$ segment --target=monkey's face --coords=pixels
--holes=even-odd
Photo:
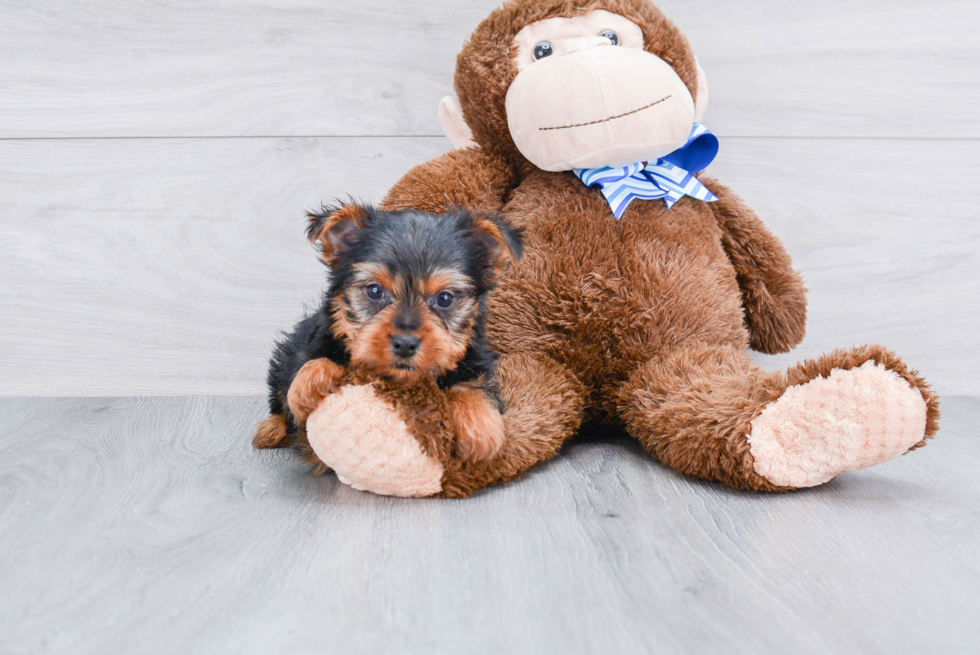
[[[519,71],[506,93],[506,113],[510,133],[520,153],[537,167],[549,171],[616,166],[657,159],[683,146],[703,105],[700,97],[697,110],[691,92],[669,62],[645,50],[642,28],[625,17],[603,10],[596,10],[580,16],[547,18],[524,26],[516,35],[516,64]],[[704,78],[699,73],[699,88]]]

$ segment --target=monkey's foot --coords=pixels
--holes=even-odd
[[[308,417],[306,426],[309,443],[316,455],[337,474],[339,480],[355,489],[391,496],[420,497],[435,495],[442,490],[443,464],[426,454],[394,407],[379,396],[371,385],[350,385],[325,398]]]
[[[885,462],[909,451],[926,437],[928,408],[924,395],[903,376],[875,361],[866,361],[862,365],[847,369],[835,367],[827,377],[814,377],[804,383],[791,386],[776,400],[767,405],[751,423],[751,433],[748,438],[756,472],[775,485],[794,488],[812,487],[826,482],[839,474]]]

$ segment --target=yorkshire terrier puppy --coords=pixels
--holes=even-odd
[[[252,443],[257,449],[292,445],[304,452],[306,419],[324,397],[337,390],[346,369],[353,366],[372,375],[405,382],[433,375],[439,387],[448,391],[458,457],[471,460],[489,459],[499,450],[504,438],[500,402],[495,391],[494,373],[496,358],[486,338],[486,298],[500,272],[521,256],[520,232],[509,227],[499,215],[452,210],[442,216],[414,211],[383,212],[368,206],[348,204],[309,213],[308,238],[321,247],[323,261],[330,269],[330,285],[318,310],[300,322],[275,348],[268,375],[270,417],[260,424]]]

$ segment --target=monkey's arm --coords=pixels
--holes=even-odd
[[[735,268],[742,295],[746,319],[750,333],[750,345],[754,350],[769,354],[786,352],[801,342],[805,334],[806,312],[805,288],[800,274],[792,268],[791,258],[780,240],[771,233],[751,209],[729,189],[708,178],[702,179],[719,200],[709,204],[722,231],[722,243]]]
[[[514,173],[506,164],[487,154],[479,146],[452,151],[411,169],[394,185],[380,205],[381,210],[390,211],[412,209],[437,213],[444,211],[449,205],[464,206],[471,210],[498,211],[502,208],[505,195],[514,184]]]

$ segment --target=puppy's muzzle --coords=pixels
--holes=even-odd
[[[409,359],[415,355],[420,347],[421,341],[419,337],[409,334],[397,334],[391,337],[390,342],[393,354],[398,358],[403,359]]]

